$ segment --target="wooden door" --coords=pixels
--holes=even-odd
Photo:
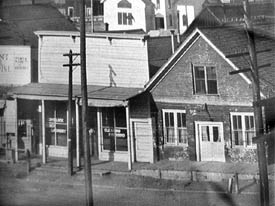
[[[220,122],[198,122],[196,123],[197,133],[197,138],[199,145],[199,152],[200,160],[203,161],[220,161],[225,162],[224,140],[223,131],[223,124]]]
[[[133,128],[133,133],[135,152],[135,161],[142,162],[152,162],[153,156],[152,158],[153,150],[153,146],[150,128],[148,124],[148,122],[137,121],[133,121],[135,122],[132,122]]]

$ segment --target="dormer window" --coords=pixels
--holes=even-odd
[[[132,7],[131,3],[126,0],[121,0],[118,4],[118,8],[132,8]]]

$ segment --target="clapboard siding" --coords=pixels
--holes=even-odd
[[[140,39],[127,39],[126,37],[123,39],[113,39],[93,37],[86,37],[86,56],[87,78],[87,83],[89,84],[104,85],[109,86],[112,78],[114,84],[117,86],[130,87],[143,87],[145,83],[149,80],[148,57],[147,50],[147,42]],[[64,57],[63,54],[68,53],[70,49],[75,53],[79,53],[79,37],[74,38],[66,36],[43,36],[40,47],[40,57],[39,82],[44,83],[68,83],[68,69],[63,67],[63,64],[68,64],[68,57]],[[74,70],[73,77],[74,84],[80,84],[80,66]],[[77,57],[74,63],[80,63],[80,57]]]

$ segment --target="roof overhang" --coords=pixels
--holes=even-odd
[[[104,107],[126,106],[129,98],[133,97],[142,92],[143,88],[116,87],[105,86],[91,85],[87,85],[88,106]],[[15,98],[35,100],[45,100],[68,101],[68,84],[59,84],[37,83],[31,83],[26,85],[14,88],[9,94]],[[81,85],[73,85],[73,99],[81,99]]]

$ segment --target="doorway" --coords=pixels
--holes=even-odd
[[[223,123],[221,122],[195,122],[196,136],[196,140],[197,144],[196,148],[197,158],[198,161],[216,161],[225,162],[225,155],[224,142]]]

